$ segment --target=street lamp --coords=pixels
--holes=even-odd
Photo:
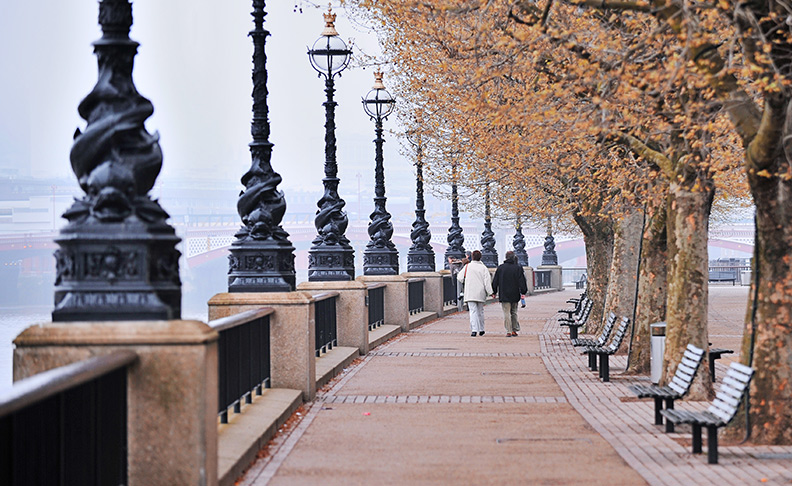
[[[309,281],[334,281],[353,280],[355,275],[354,251],[345,233],[348,223],[348,218],[344,209],[345,203],[338,193],[339,180],[337,176],[335,122],[334,78],[347,67],[352,53],[338,34],[334,26],[336,16],[328,7],[328,12],[324,14],[325,28],[308,53],[311,65],[325,80],[325,91],[327,99],[323,104],[326,112],[325,131],[324,195],[318,202],[318,209],[315,219],[315,225],[318,233],[309,252],[309,262],[308,277]]]
[[[373,87],[362,101],[366,113],[375,123],[375,129],[376,137],[374,141],[376,149],[375,156],[375,208],[370,217],[368,232],[371,239],[365,248],[363,268],[365,275],[397,275],[399,270],[398,253],[391,239],[393,232],[393,227],[390,221],[391,216],[386,209],[383,158],[383,121],[394,109],[395,100],[386,89],[382,81],[383,72],[374,72],[375,82]]]
[[[526,244],[522,228],[521,217],[519,214],[516,219],[516,231],[513,240],[513,246],[515,254],[518,260],[519,265],[525,267],[529,266],[529,257],[525,249]]]
[[[494,268],[498,266],[498,255],[495,249],[496,242],[495,240],[494,233],[491,229],[492,225],[490,213],[490,197],[489,182],[487,182],[485,186],[485,227],[480,240],[482,247],[481,253],[482,253],[481,261],[489,268]]]
[[[238,199],[237,208],[243,224],[231,246],[229,258],[228,292],[287,292],[295,290],[294,248],[281,224],[286,208],[285,196],[276,188],[282,179],[271,167],[272,144],[269,140],[270,125],[268,120],[266,54],[265,49],[266,39],[270,32],[263,28],[265,0],[253,0],[254,31],[249,32],[254,44],[253,65],[253,118],[251,126],[253,141],[249,144],[252,162],[251,167],[243,176],[241,181],[245,189]]]
[[[166,220],[170,217],[150,195],[163,164],[158,133],[151,134],[146,130],[145,121],[154,112],[152,103],[138,93],[132,78],[134,60],[139,44],[128,37],[133,20],[131,5],[128,0],[102,0],[99,4],[99,21],[103,37],[93,44],[98,64],[99,79],[92,92],[79,103],[79,114],[88,124],[76,131],[70,154],[71,166],[85,196],[77,200],[63,215],[68,221],[55,240],[59,248],[56,252],[55,307],[52,313],[52,321],[177,320],[181,317],[181,284],[179,274],[179,252],[175,246],[180,240]]]
[[[459,223],[460,219],[459,215],[458,204],[457,171],[458,171],[456,162],[452,162],[451,222],[452,223],[448,230],[447,238],[448,246],[444,256],[444,269],[450,269],[449,260],[462,260],[465,256],[464,239],[463,230]]]
[[[548,216],[547,233],[544,243],[544,250],[542,256],[542,266],[554,266],[558,265],[558,257],[555,248],[555,243],[552,228],[552,219]]]
[[[406,136],[408,142],[414,146],[416,150],[416,218],[412,226],[411,237],[412,245],[409,250],[407,258],[407,272],[435,272],[435,255],[430,243],[431,235],[429,224],[425,218],[422,163],[422,157],[423,153],[422,140],[420,129],[421,120],[420,115],[415,119],[420,128],[415,131],[407,131]]]

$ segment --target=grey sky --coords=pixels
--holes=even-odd
[[[141,43],[133,76],[139,92],[153,102],[156,111],[146,124],[149,131],[159,130],[164,154],[163,171],[157,183],[163,187],[182,177],[238,180],[251,164],[247,145],[250,141],[252,44],[247,34],[252,28],[251,1],[218,2],[178,0],[140,0],[133,2],[134,23],[130,37]],[[34,2],[2,0],[0,31],[0,165],[17,165],[23,175],[73,177],[68,160],[73,131],[86,123],[77,115],[77,106],[96,82],[96,60],[90,44],[102,35],[97,24],[97,1],[47,0]],[[271,0],[267,6],[266,28],[272,32],[267,45],[274,169],[284,177],[283,189],[293,188],[320,189],[324,156],[324,85],[308,62],[306,51],[323,29],[322,11],[303,1],[303,13],[295,12],[293,0]],[[371,69],[347,70],[336,83],[339,175],[348,193],[355,190],[359,171],[364,184],[373,184],[373,126],[364,113],[360,101],[374,82]],[[385,145],[386,178],[391,195],[412,191],[412,170],[399,152],[399,142],[390,136]],[[368,53],[379,51],[374,35],[348,22],[342,9],[338,11],[337,29],[345,40],[351,37]],[[385,127],[396,130],[395,117]]]

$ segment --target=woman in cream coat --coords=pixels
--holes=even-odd
[[[457,277],[459,282],[464,283],[464,288],[463,293],[465,302],[468,306],[470,315],[471,333],[471,337],[484,335],[484,312],[483,308],[488,296],[493,294],[491,274],[489,270],[481,261],[481,251],[475,250],[471,254],[472,261],[466,265],[459,273]]]

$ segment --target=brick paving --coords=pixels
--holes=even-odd
[[[555,310],[576,293],[568,291],[531,297],[519,313],[523,331],[518,338],[503,337],[500,309],[497,305],[485,306],[486,336],[471,338],[467,330],[467,312],[434,321],[381,345],[320,391],[293,428],[278,436],[269,447],[269,453],[256,463],[238,484],[245,486],[321,483],[326,484],[613,484],[690,485],[792,484],[792,446],[719,445],[719,465],[706,464],[706,454],[690,454],[690,436],[685,426],[677,426],[677,433],[665,434],[663,426],[653,426],[653,401],[636,400],[626,385],[649,381],[646,377],[623,376],[627,357],[611,357],[611,383],[603,383],[588,369],[586,357],[569,344],[568,334],[557,324]],[[710,296],[710,339],[714,346],[739,350],[747,288],[715,287]],[[730,360],[739,359],[737,352],[717,362],[717,377],[723,377]],[[702,410],[707,403],[679,401],[676,408]]]

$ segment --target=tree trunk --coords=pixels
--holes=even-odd
[[[618,317],[627,316],[631,321],[631,329],[634,315],[638,273],[639,251],[643,230],[643,212],[636,208],[630,207],[625,210],[622,220],[617,223],[614,235],[614,245],[605,304],[605,313],[614,312]],[[626,352],[628,345],[629,337],[621,342],[620,351]],[[599,332],[601,325],[593,332]]]
[[[759,285],[755,323],[755,336],[751,355],[751,338],[750,307],[742,344],[742,362],[751,366],[755,370],[750,390],[750,410],[751,438],[755,443],[768,444],[791,444],[792,439],[792,389],[790,381],[792,365],[792,207],[792,189],[789,182],[776,177],[769,178],[748,175],[756,207],[757,232],[755,236],[756,254],[753,273],[754,285]],[[790,166],[783,157],[776,164],[778,173],[787,174]]]
[[[670,187],[668,218],[668,255],[669,259],[666,344],[661,384],[666,384],[672,377],[687,345],[692,344],[704,350],[708,350],[708,333],[707,329],[708,315],[708,224],[713,195],[713,191],[690,191],[673,182]],[[708,369],[706,353],[691,386],[688,398],[694,400],[708,400],[712,395],[712,384]]]
[[[613,253],[613,231],[612,220],[605,218],[600,218],[576,214],[574,218],[584,236],[584,240],[587,260],[587,295],[592,300],[593,304],[588,323],[598,323],[602,322],[605,296],[608,285],[609,270]]]
[[[636,319],[629,352],[627,374],[649,374],[651,365],[650,360],[651,349],[650,344],[650,324],[665,320],[666,316],[667,284],[667,242],[666,211],[667,197],[660,200],[657,206],[647,208],[647,217],[643,238]]]

